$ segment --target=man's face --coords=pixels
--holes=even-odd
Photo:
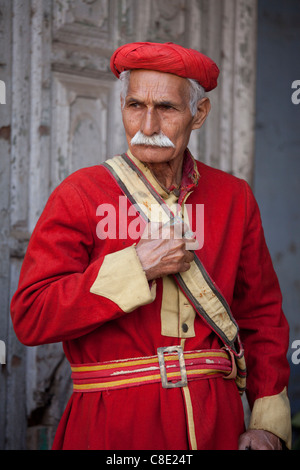
[[[182,158],[184,152],[188,144],[192,129],[200,128],[205,118],[202,113],[201,123],[199,125],[199,112],[193,117],[189,108],[190,94],[190,85],[186,79],[171,74],[145,70],[133,70],[130,75],[128,91],[122,111],[123,120],[126,136],[130,150],[136,158],[143,162],[160,163]],[[139,130],[147,137],[156,136],[161,133],[167,136],[175,147],[163,147],[144,145],[134,145],[130,142]]]

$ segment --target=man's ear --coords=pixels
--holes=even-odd
[[[211,108],[211,104],[209,99],[206,97],[198,101],[197,107],[197,111],[194,117],[194,120],[192,130],[197,129],[198,129],[202,126],[206,119],[209,113]]]

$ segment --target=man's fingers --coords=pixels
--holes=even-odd
[[[239,443],[239,450],[250,450],[251,448],[251,441],[250,436],[249,436],[245,433],[240,436]]]
[[[281,450],[282,448],[280,440],[278,437],[271,433],[263,430],[248,430],[240,436],[239,443],[239,450]]]
[[[182,223],[178,223],[171,225],[166,224],[163,226],[157,223],[154,227],[152,223],[147,225],[144,233],[136,247],[137,254],[141,262],[144,271],[148,279],[152,279],[163,276],[180,272],[184,272],[190,269],[190,264],[194,258],[193,250],[197,249],[198,243],[193,239],[184,239],[183,234],[186,227]]]
[[[199,243],[196,239],[188,238],[190,239],[185,239],[185,244],[186,250],[195,251],[199,249]]]
[[[186,250],[184,252],[184,261],[190,263],[192,262],[194,258],[194,254],[190,251]]]
[[[149,239],[156,240],[160,239],[169,240],[167,239],[184,240],[185,242],[185,246],[186,250],[194,251],[199,249],[199,243],[195,238],[195,234],[191,231],[187,224],[184,223],[181,218],[177,217],[170,222],[163,225],[159,222],[149,222],[146,226],[144,231],[140,239]]]

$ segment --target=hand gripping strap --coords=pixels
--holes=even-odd
[[[229,307],[225,299],[205,269],[198,256],[194,253],[194,260],[191,264],[190,268],[187,272],[175,274],[174,278],[179,287],[197,312],[221,339],[227,348],[237,357],[242,357],[243,355],[238,335],[238,326],[233,317]],[[146,222],[156,222],[169,223],[175,216],[154,188],[135,164],[125,153],[106,161],[103,165],[110,173],[114,178],[123,192],[129,200],[137,209]],[[152,210],[155,206],[156,210]]]

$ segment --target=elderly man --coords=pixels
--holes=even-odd
[[[289,370],[286,355],[288,344],[288,326],[281,309],[281,294],[264,239],[258,207],[246,182],[194,160],[187,148],[191,132],[202,126],[210,110],[210,101],[203,93],[216,87],[219,70],[212,60],[196,51],[172,44],[136,43],[120,47],[111,58],[112,71],[122,82],[121,104],[123,121],[129,148],[126,154],[107,160],[105,164],[81,170],[68,177],[52,194],[31,238],[22,269],[19,287],[12,300],[12,317],[16,333],[23,344],[32,345],[62,341],[65,353],[71,365],[74,390],[56,433],[53,449],[280,449],[291,445],[289,404],[287,394]],[[245,388],[252,413],[249,429],[245,431],[241,394]]]

